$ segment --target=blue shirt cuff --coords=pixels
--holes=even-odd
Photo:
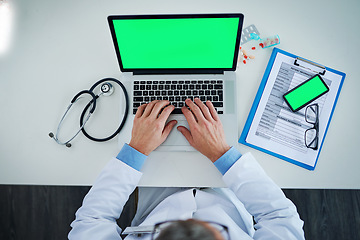
[[[144,163],[147,156],[138,151],[127,144],[124,144],[123,148],[121,150],[117,156],[116,158],[131,167],[137,170],[138,171],[140,171]]]
[[[214,164],[221,173],[223,176],[231,167],[242,155],[236,148],[232,147],[229,150],[216,161],[215,160]]]

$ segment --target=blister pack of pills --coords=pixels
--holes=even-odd
[[[242,45],[247,42],[251,40],[252,40],[251,35],[253,33],[259,35],[260,35],[259,31],[257,29],[254,24],[251,25],[243,29],[242,32],[240,43],[240,45]]]

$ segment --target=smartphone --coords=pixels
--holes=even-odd
[[[329,91],[329,88],[319,74],[317,74],[286,93],[283,96],[283,97],[285,101],[293,112],[295,112],[299,110],[310,103],[311,102],[320,97]]]

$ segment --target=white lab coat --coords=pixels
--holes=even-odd
[[[240,158],[226,173],[223,177],[224,182],[228,185],[228,188],[205,191],[198,190],[194,197],[192,189],[181,191],[171,195],[157,205],[141,224],[143,226],[153,225],[159,222],[170,220],[195,218],[201,220],[218,222],[229,227],[230,236],[232,240],[243,239],[304,239],[303,224],[293,203],[287,199],[281,190],[265,173],[249,152]],[[71,225],[72,229],[69,235],[69,239],[98,239],[120,239],[121,230],[116,223],[129,196],[136,187],[143,174],[115,158],[114,158],[105,167],[89,192],[84,199],[82,207],[76,212],[76,218]],[[128,235],[125,239],[149,239],[149,234],[143,234],[142,236]],[[253,226],[252,215],[257,223]]]

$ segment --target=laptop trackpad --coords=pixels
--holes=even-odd
[[[189,126],[186,120],[176,120],[178,121],[174,128],[172,130],[168,137],[162,145],[163,146],[188,146],[190,145],[186,139],[182,134],[181,132],[177,130],[178,125],[179,126],[183,126],[189,129]]]

